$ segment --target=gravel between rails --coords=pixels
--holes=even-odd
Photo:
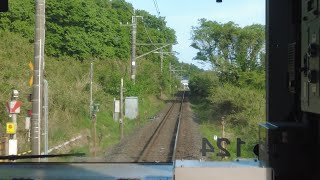
[[[118,144],[106,150],[105,156],[106,158],[102,161],[109,162],[137,162],[142,152],[145,145],[153,134],[155,130],[166,113],[169,109],[172,103],[168,103],[168,105],[158,114],[156,119],[146,124],[142,127],[137,128],[134,132],[127,136]],[[196,160],[201,158],[200,150],[201,146],[201,136],[199,130],[199,125],[195,121],[195,117],[192,112],[187,96],[183,105],[181,122],[176,154],[176,159],[191,159]],[[177,117],[177,113],[172,113],[176,115],[170,115],[167,123],[164,128],[160,133],[159,138],[155,141],[155,145],[142,162],[168,162],[171,157],[167,155],[172,153],[169,146],[173,146],[174,144],[172,140],[172,134],[175,128],[175,124]],[[176,103],[173,112],[177,112],[180,107],[180,103]]]
[[[140,127],[135,130],[129,135],[122,139],[120,143],[108,149],[107,149],[105,157],[106,157],[105,161],[108,162],[136,162],[140,155],[144,147],[148,140],[152,135],[155,130],[158,126],[164,116],[169,109],[172,104],[173,103],[168,103],[165,108],[161,110],[158,114],[155,119],[149,122],[142,127]]]
[[[201,148],[201,140],[202,140],[199,128],[199,124],[196,122],[196,118],[193,113],[191,109],[189,101],[187,96],[186,95],[182,109],[182,113],[180,123],[180,128],[177,145],[176,152],[176,160],[198,160],[202,158],[200,150]]]
[[[159,133],[154,142],[154,143],[150,144],[150,147],[146,153],[142,160],[144,162],[171,162],[172,160],[172,156],[174,144],[176,127],[178,117],[180,109],[180,103],[178,102],[174,104],[172,111],[167,118],[168,119],[164,122],[163,126],[159,132]]]

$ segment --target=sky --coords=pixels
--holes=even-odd
[[[160,16],[164,17],[167,22],[167,26],[175,30],[177,38],[178,44],[173,46],[173,51],[180,53],[176,55],[179,59],[180,62],[190,63],[194,64],[203,69],[210,69],[211,65],[208,63],[201,63],[198,61],[193,60],[197,52],[195,49],[190,46],[192,41],[190,40],[191,36],[191,28],[198,25],[198,19],[202,18],[223,23],[232,21],[242,27],[256,23],[265,25],[265,0],[225,0],[221,3],[217,3],[216,0],[156,0],[160,12]],[[154,0],[125,0],[132,4],[135,9],[140,9],[148,11],[151,15],[158,15],[154,4]]]

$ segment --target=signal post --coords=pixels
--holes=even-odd
[[[20,105],[21,105],[20,101],[17,101],[19,93],[17,90],[13,90],[12,92],[11,101],[7,103],[7,110],[9,114],[9,118],[10,116],[12,118],[12,122],[8,122],[6,125],[6,133],[10,135],[9,142],[9,147],[8,145],[9,150],[8,155],[17,155],[17,140],[16,136],[17,122],[17,114],[20,113]]]

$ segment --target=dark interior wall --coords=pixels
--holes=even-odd
[[[295,109],[294,102],[295,104],[295,95],[288,90],[288,48],[289,44],[296,42],[298,37],[297,24],[295,23],[293,15],[296,13],[293,7],[294,6],[291,0],[266,0],[266,6],[267,10],[266,19],[266,73],[267,77],[266,82],[267,92],[266,90],[267,108],[267,121],[271,122],[286,121],[293,121],[290,115]],[[295,50],[299,50],[297,46]]]
[[[292,130],[291,134],[288,127],[284,126],[286,133],[294,135],[299,134],[306,136],[299,141],[294,137],[290,143],[271,143],[269,148],[267,160],[277,173],[275,180],[304,179],[316,180],[320,179],[320,147],[320,115],[301,111],[300,100],[301,59],[301,3],[306,3],[306,0],[266,0],[267,13],[266,16],[266,71],[267,77],[266,81],[267,111],[267,122],[278,122],[282,121],[293,122],[303,121],[305,125],[303,133],[299,131],[303,129]],[[289,71],[292,58],[290,51],[295,53],[294,66],[295,79],[294,86],[294,93],[289,87]],[[292,44],[296,44],[294,51],[289,50]],[[278,137],[270,138],[268,134],[268,139],[276,139]],[[298,125],[303,123],[290,123]]]

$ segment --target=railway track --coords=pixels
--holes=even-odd
[[[141,152],[136,161],[137,162],[174,162],[175,160],[177,144],[179,133],[181,114],[184,98],[184,92],[181,92],[180,96],[174,101],[169,109],[161,121],[152,135],[144,146]]]

